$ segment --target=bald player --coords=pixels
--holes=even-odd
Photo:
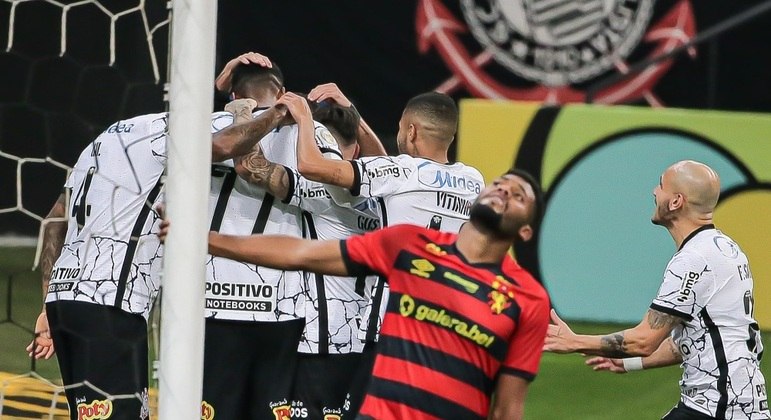
[[[552,320],[544,346],[545,350],[560,353],[576,352],[600,356],[586,361],[596,370],[607,370],[617,373],[667,366],[682,363],[683,371],[680,402],[662,418],[668,420],[693,419],[770,419],[765,382],[759,364],[763,349],[758,325],[754,318],[753,280],[746,256],[733,240],[715,228],[711,220],[720,194],[720,182],[717,173],[706,165],[693,161],[680,161],[669,167],[663,174],[653,192],[656,206],[651,222],[667,228],[678,250],[667,265],[661,286],[642,322],[633,328],[602,336],[577,335],[552,310]]]

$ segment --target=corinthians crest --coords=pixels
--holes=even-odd
[[[570,85],[592,81],[612,70],[623,72],[627,69],[626,59],[642,42],[655,44],[650,56],[663,54],[687,42],[695,33],[695,24],[689,0],[681,0],[659,21],[650,26],[654,0],[460,0],[460,10],[466,26],[438,0],[420,0],[416,19],[419,50],[424,53],[434,47],[455,75],[436,89],[448,93],[463,87],[477,97],[546,101],[554,103],[584,101],[586,94]],[[644,98],[655,104],[656,100],[650,90],[672,64],[670,60],[654,64],[649,69],[618,84],[605,89],[596,96],[597,102],[614,103]],[[530,88],[517,88],[497,80],[484,69],[494,64],[536,85]],[[468,31],[482,50],[474,56],[467,48],[471,43],[460,37]]]

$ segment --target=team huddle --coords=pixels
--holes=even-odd
[[[758,326],[752,316],[752,279],[747,260],[736,243],[710,225],[719,192],[719,178],[708,166],[692,161],[679,162],[666,170],[655,192],[657,207],[653,222],[668,228],[679,249],[644,320],[635,328],[604,336],[577,336],[551,309],[547,292],[508,252],[514,242],[534,239],[546,206],[539,183],[528,173],[514,168],[487,185],[478,169],[447,159],[458,126],[458,109],[451,97],[431,91],[414,97],[404,107],[397,136],[398,156],[387,156],[383,145],[336,84],[321,84],[304,96],[286,91],[280,68],[261,54],[248,53],[229,61],[214,84],[232,97],[224,111],[212,114],[212,159],[209,207],[209,253],[206,268],[205,291],[205,329],[202,419],[522,419],[529,382],[535,378],[543,351],[576,352],[600,356],[586,361],[598,370],[622,372],[683,363],[682,400],[664,419],[771,418],[759,363],[763,351]],[[72,418],[149,419],[147,321],[161,286],[162,241],[172,224],[160,215],[167,151],[168,115],[161,113],[140,116],[113,124],[83,150],[45,224],[41,264],[45,304],[36,324],[36,338],[27,349],[31,356],[50,358],[56,350]],[[136,396],[108,400],[106,394]]]

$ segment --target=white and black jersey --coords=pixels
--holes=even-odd
[[[140,116],[112,124],[84,149],[65,184],[70,194],[67,231],[62,251],[52,270],[46,301],[78,301],[118,307],[127,312],[147,317],[159,287],[161,245],[157,236],[158,216],[152,209],[152,204],[160,193],[162,176],[166,161],[167,113]]]
[[[323,275],[307,272],[306,277],[306,326],[298,349],[301,353],[324,354],[345,354],[353,352],[360,353],[363,349],[364,342],[358,338],[358,331],[367,301],[366,292],[374,286],[377,276],[362,276],[357,278]],[[340,239],[381,228],[376,202],[371,208],[365,207],[359,210],[338,206],[333,203],[323,184],[308,180],[290,168],[286,168],[290,181],[290,189],[287,196],[288,203],[303,210],[303,225],[306,238],[325,240]]]
[[[673,339],[681,352],[684,370],[681,382],[681,400],[686,406],[719,419],[770,419],[764,378],[759,367],[759,356],[763,350],[758,324],[753,317],[753,280],[746,256],[735,242],[709,224],[689,235],[668,264],[660,290],[651,305],[652,309],[680,317],[686,322],[673,331]]]
[[[209,256],[206,265],[205,308],[207,318],[246,321],[283,321],[303,318],[305,309],[303,275],[298,271],[281,271],[218,257]],[[212,164],[212,178],[209,204],[210,230],[232,235],[272,234],[302,237],[301,213],[299,209],[277,199],[261,188],[238,177],[232,160]],[[298,133],[298,125],[290,125],[274,130],[259,142],[266,159],[290,168],[297,168],[296,149]],[[316,141],[324,153],[341,156],[335,140],[324,126],[316,122]],[[212,132],[216,132],[230,125],[233,120],[232,113],[222,112],[214,115],[212,122]]]
[[[337,204],[361,210],[371,207],[373,198],[379,205],[381,227],[400,224],[412,224],[449,232],[458,232],[461,226],[469,217],[471,206],[484,187],[484,178],[478,170],[462,163],[443,164],[427,159],[403,154],[395,157],[388,156],[366,157],[351,161],[354,173],[354,184],[350,190],[334,187],[326,187]],[[369,302],[359,335],[367,341],[375,341],[387,306],[388,286],[385,281],[378,281],[377,286],[366,291]],[[376,319],[372,313],[379,313]]]

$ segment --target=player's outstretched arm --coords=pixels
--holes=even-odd
[[[278,126],[286,115],[286,109],[282,106],[277,105],[266,110],[250,121],[238,124],[234,124],[214,134],[212,138],[212,162],[219,162],[249,153],[258,142],[267,134]]]
[[[62,192],[43,222],[43,247],[40,258],[40,270],[42,277],[42,294],[45,300],[53,266],[61,252],[67,230],[66,215],[66,195]],[[43,303],[43,308],[36,321],[35,330],[35,339],[25,348],[31,357],[49,359],[55,351],[51,337],[45,307]]]
[[[650,369],[669,366],[678,364],[682,362],[682,356],[672,338],[668,337],[659,347],[656,351],[649,356],[645,357],[629,358],[620,359],[616,358],[594,357],[587,360],[586,364],[592,367],[596,371],[606,370],[616,373],[624,373],[635,370]]]
[[[363,118],[360,116],[357,138],[357,142],[360,150],[359,156],[383,156],[387,155],[386,151],[382,143],[376,134],[370,127]],[[317,102],[321,102],[326,100],[334,102],[342,107],[353,107],[351,101],[346,97],[335,83],[328,83],[317,86],[308,93],[308,99]]]
[[[350,162],[346,161],[328,159],[323,156],[314,139],[314,127],[311,112],[305,99],[289,91],[279,99],[278,103],[286,106],[299,127],[299,135],[297,143],[298,172],[309,180],[338,186],[351,189],[354,183],[354,173]]]
[[[209,237],[209,251],[211,255],[254,264],[261,266],[283,270],[303,270],[328,275],[347,276],[348,272],[344,264],[339,240],[309,240],[287,236],[269,235],[233,236],[210,232]]]
[[[496,385],[494,400],[490,412],[488,419],[493,420],[519,420],[523,418],[524,414],[524,406],[529,384],[527,380],[519,377],[507,374],[501,374]]]
[[[677,324],[682,322],[680,318],[650,308],[641,323],[633,328],[602,336],[596,335],[579,335],[574,333],[566,323],[559,318],[553,309],[551,313],[552,323],[548,328],[543,350],[558,353],[581,353],[615,358],[642,357],[651,355],[655,352]]]

